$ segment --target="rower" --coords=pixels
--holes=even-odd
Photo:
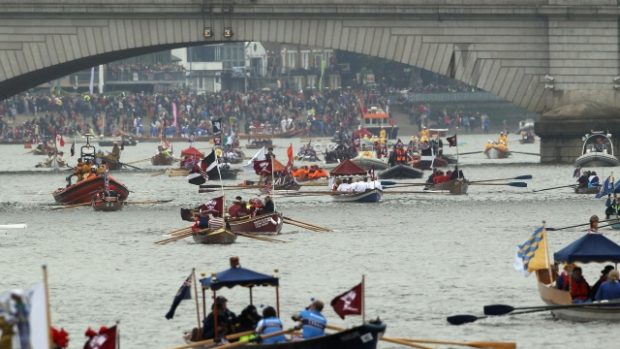
[[[270,196],[266,196],[265,199],[263,207],[258,210],[259,213],[257,214],[262,215],[270,213],[273,213],[275,210],[274,204]]]
[[[237,196],[233,202],[233,204],[228,210],[228,214],[229,214],[231,218],[237,218],[242,217],[248,215],[248,213],[245,202],[243,202],[241,196]]]
[[[320,313],[323,309],[323,303],[319,300],[314,300],[310,306],[296,315],[291,318],[296,321],[300,321],[302,325],[303,337],[304,339],[308,339],[323,336],[325,333],[325,328],[327,324],[327,319]]]

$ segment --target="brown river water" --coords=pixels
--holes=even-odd
[[[224,246],[196,245],[191,238],[163,246],[153,244],[165,233],[188,225],[179,218],[179,208],[199,203],[214,195],[200,193],[182,177],[157,176],[149,162],[134,164],[149,171],[123,171],[112,174],[132,190],[129,201],[175,199],[168,203],[156,205],[129,205],[119,212],[95,212],[89,207],[55,210],[51,191],[64,184],[66,173],[34,169],[34,165],[45,158],[28,154],[22,145],[0,145],[0,224],[28,223],[27,229],[0,230],[0,291],[27,287],[41,280],[41,264],[48,264],[52,323],[70,332],[71,348],[82,348],[85,328],[111,324],[120,319],[122,348],[168,348],[182,343],[181,332],[196,325],[194,300],[182,302],[173,320],[164,319],[177,289],[193,268],[207,274],[227,269],[229,256],[239,256],[242,266],[265,273],[280,269],[281,316],[286,326],[294,325],[289,316],[307,306],[311,298],[328,301],[366,277],[366,317],[379,317],[388,324],[386,336],[474,341],[479,340],[516,341],[519,348],[614,348],[611,334],[618,326],[604,323],[581,324],[554,320],[549,312],[482,319],[464,326],[451,326],[445,317],[457,314],[482,315],[483,305],[501,303],[517,306],[544,305],[537,294],[534,275],[526,278],[513,269],[515,250],[544,220],[551,228],[583,223],[593,214],[603,215],[604,201],[573,193],[569,187],[532,194],[532,190],[574,183],[572,165],[540,165],[536,156],[517,154],[506,160],[487,160],[482,153],[460,157],[465,176],[472,180],[534,175],[527,188],[472,185],[467,196],[435,194],[386,194],[380,204],[333,203],[329,197],[276,198],[276,207],[287,216],[335,229],[328,233],[314,233],[286,224],[279,238],[287,242],[279,244],[239,238],[235,244]],[[126,163],[146,158],[155,153],[157,143],[143,143],[125,149],[121,158]],[[583,229],[549,232],[550,251],[555,251],[582,235]],[[229,301],[229,308],[238,313],[248,302],[247,289],[226,289],[222,292]],[[481,150],[489,135],[459,135],[460,153]],[[260,287],[254,291],[255,304],[275,305],[274,289]],[[341,321],[328,305],[324,312],[330,324],[345,326],[361,322],[358,316]],[[591,284],[596,281],[601,265],[584,265],[584,275]],[[513,140],[511,150],[537,153],[539,144],[521,145]],[[291,140],[275,140],[277,158],[285,158],[285,150]],[[230,192],[248,199],[256,194],[248,190]],[[606,230],[607,237],[620,242],[617,232]],[[597,169],[602,178],[612,173],[610,169]],[[292,139],[295,149],[308,140]],[[187,144],[174,143],[177,153]],[[327,138],[313,141],[326,146]],[[392,344],[382,343],[380,348],[394,348]],[[205,149],[210,145],[199,143],[197,147]],[[253,155],[253,150],[245,150],[247,156]]]

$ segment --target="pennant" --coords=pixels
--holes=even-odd
[[[341,319],[345,319],[346,315],[361,315],[363,306],[362,302],[363,296],[363,283],[360,283],[349,290],[335,297],[330,303],[334,310],[341,318]]]
[[[272,172],[272,162],[269,160],[257,160],[253,162],[253,167],[256,174],[260,176],[263,175],[270,175]]]
[[[614,184],[610,177],[607,177],[600,189],[600,191],[594,197],[598,199],[610,194],[613,193],[614,189]]]
[[[75,141],[73,141],[70,149],[70,154],[72,158],[75,154]]]
[[[449,145],[449,147],[457,146],[457,136],[455,133],[455,135],[451,137],[447,137],[446,140],[448,141]]]
[[[214,135],[217,135],[221,133],[222,127],[221,122],[222,118],[215,120],[212,121],[212,130]]]
[[[180,287],[177,292],[174,298],[171,306],[168,312],[165,316],[167,320],[173,319],[176,309],[183,300],[191,299],[191,287],[192,283],[193,271],[186,279]]]
[[[61,134],[60,139],[60,143],[59,141],[60,147],[64,147],[65,143],[63,136]]]
[[[199,207],[199,211],[202,212],[206,212],[212,214],[216,217],[221,217],[223,216],[224,206],[224,198],[225,197],[221,196],[212,199],[207,202]]]
[[[116,349],[117,341],[117,325],[109,328],[103,327],[96,333],[90,329],[87,331],[87,335],[90,337],[84,345],[83,349]]]
[[[293,163],[294,157],[293,147],[292,144],[290,144],[287,150],[287,154],[288,160],[287,167],[291,167]]]

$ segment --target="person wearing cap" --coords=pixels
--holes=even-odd
[[[582,268],[576,266],[573,270],[571,277],[569,281],[569,291],[572,298],[574,304],[584,303],[589,301],[590,289],[589,285],[583,276]]]
[[[599,219],[597,215],[592,215],[589,220],[590,224],[589,228],[587,232],[589,234],[599,234],[598,229],[598,227]]]
[[[222,296],[217,296],[213,305],[212,306],[212,312],[207,315],[203,320],[203,339],[211,339],[215,337],[215,318],[214,311],[217,306],[217,334],[218,338],[234,333],[234,326],[236,315],[227,308],[227,299]]]
[[[267,306],[263,311],[263,319],[260,320],[257,325],[255,331],[256,334],[262,336],[281,331],[283,330],[283,325],[281,321],[277,316],[276,311],[272,306]],[[283,334],[263,339],[260,344],[268,344],[283,343],[287,341],[285,336]]]
[[[616,300],[620,299],[620,272],[617,270],[612,270],[608,272],[607,281],[603,282],[600,287],[597,291],[595,295],[594,300],[598,301],[607,300]]]
[[[608,276],[611,271],[615,269],[612,265],[606,265],[602,271],[601,269],[601,275],[595,284],[591,287],[590,297],[593,301],[594,300],[598,290],[602,284],[608,280]]]
[[[231,218],[237,218],[245,216],[249,214],[247,210],[245,202],[243,202],[241,196],[237,196],[233,202],[233,204],[229,207],[228,212]]]
[[[325,333],[325,328],[327,324],[327,319],[320,313],[323,309],[324,305],[322,301],[318,300],[314,300],[309,307],[295,315],[291,318],[295,321],[300,321],[302,326],[302,333],[304,339],[308,339],[323,336]]]

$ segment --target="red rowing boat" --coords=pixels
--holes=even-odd
[[[229,220],[228,223],[231,231],[235,233],[239,233],[263,235],[276,235],[280,233],[283,225],[283,219],[281,213],[277,212],[270,213],[254,217],[250,217],[233,220]]]
[[[56,202],[62,204],[67,204],[90,203],[94,195],[105,188],[104,177],[99,176],[94,178],[84,180],[71,185],[67,187],[58,189],[52,193]],[[109,182],[109,190],[117,192],[120,200],[125,200],[129,194],[127,187],[110,176],[108,176]]]

